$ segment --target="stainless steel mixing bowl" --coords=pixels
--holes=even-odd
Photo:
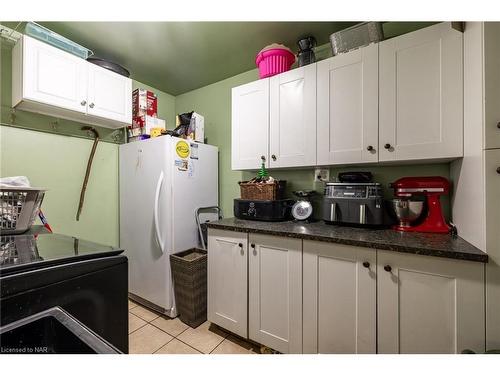
[[[422,212],[423,208],[423,201],[414,201],[407,199],[393,199],[391,202],[394,213],[397,218],[399,222],[399,226],[408,227],[417,220],[420,216]]]

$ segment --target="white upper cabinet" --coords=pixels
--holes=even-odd
[[[324,60],[317,64],[317,120],[318,124],[317,141],[317,164],[322,165],[377,162],[379,153],[378,146],[378,44],[372,45]]]
[[[299,68],[274,76],[270,78],[270,154],[269,167],[289,167],[312,166],[316,164],[316,63]]]
[[[379,161],[454,158],[463,156],[463,72],[462,33],[452,28],[448,21],[379,43],[379,108],[380,112],[379,123]]]
[[[234,88],[232,96],[232,168],[236,170],[259,169],[262,156],[270,168],[369,163],[396,161],[450,160],[463,156],[463,34],[452,28],[449,21],[355,50],[265,79]],[[500,132],[497,106],[491,104],[487,113],[486,149],[497,147]],[[486,71],[494,71],[499,56],[490,53],[487,59]],[[484,89],[493,92],[498,91],[496,76]],[[498,31],[491,25],[490,35]],[[492,44],[497,38],[490,38]]]
[[[21,90],[16,90],[16,99],[13,103],[14,106],[23,99],[46,104],[82,113],[86,113],[87,85],[87,69],[88,63],[84,60],[32,38],[25,36],[15,47],[13,55],[20,58],[21,67],[17,64],[13,64],[13,69],[17,69],[13,75],[22,74],[22,78],[19,82]]]
[[[23,36],[15,46],[13,50],[12,61],[12,105],[20,109],[68,119],[85,123],[89,123],[114,128],[119,128],[131,123],[131,79],[99,67],[69,53],[27,36]]]
[[[94,116],[106,118],[124,123],[130,123],[132,114],[131,112],[132,108],[130,99],[132,90],[132,84],[130,79],[123,79],[124,77],[94,64],[89,64],[88,69],[88,114]]]
[[[483,33],[484,35],[482,52],[484,56],[478,56],[476,61],[481,62],[481,57],[483,58],[484,69],[483,73],[485,102],[484,105],[484,121],[485,125],[484,138],[484,149],[491,149],[500,148],[500,107],[497,98],[500,98],[500,49],[499,45],[500,35],[500,22],[483,22]]]
[[[232,89],[232,170],[258,169],[261,165],[262,160],[266,160],[266,166],[269,167],[268,159],[269,143],[269,79],[262,79]]]

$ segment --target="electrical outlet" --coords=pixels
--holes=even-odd
[[[325,182],[329,181],[329,169],[316,168],[315,170],[314,177],[314,182]]]

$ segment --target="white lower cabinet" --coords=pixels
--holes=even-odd
[[[484,150],[485,173],[485,198],[487,203],[486,208],[486,247],[489,257],[489,262],[486,269],[486,304],[487,308],[486,317],[487,350],[500,348],[500,229],[500,149]]]
[[[247,337],[247,266],[248,262],[247,251],[247,233],[209,229],[208,244],[208,299],[207,314],[208,320],[242,337]]]
[[[303,353],[333,353],[337,354],[376,353],[376,250],[323,242],[303,240]]]
[[[377,273],[378,343],[378,353],[420,353],[424,354],[441,353],[459,353],[466,348],[478,352],[484,351],[485,341],[485,331],[484,264],[465,261],[446,259],[419,255],[401,254],[384,251],[377,251]]]
[[[249,338],[257,342],[283,353],[302,353],[302,240],[277,236],[249,234],[249,313]]]
[[[459,353],[466,349],[483,352],[485,348],[485,267],[483,263],[388,251],[338,244],[267,235],[243,233],[210,228],[208,244],[208,320],[238,335],[284,353],[367,353],[408,354]]]

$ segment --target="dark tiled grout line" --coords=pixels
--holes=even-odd
[[[198,353],[195,354],[206,354],[204,353],[192,346],[187,343],[176,337],[174,338],[186,345],[193,349]]]
[[[184,332],[190,328],[189,326],[176,335],[174,335],[163,329],[152,324],[152,322],[158,319],[162,318],[162,316],[158,316],[158,317],[154,319],[150,322],[147,322],[147,323],[152,325],[156,328],[157,328],[175,338],[176,338],[182,334]],[[173,318],[172,320],[174,320]],[[180,341],[182,341],[181,339]]]
[[[175,340],[175,337],[171,336],[171,335],[169,336],[173,338],[172,339],[168,341],[163,345],[152,353],[150,354],[154,354],[156,353],[165,346],[167,345],[174,340]]]
[[[227,336],[225,337],[224,337],[222,341],[217,345],[216,346],[209,354],[211,354],[225,341]]]

